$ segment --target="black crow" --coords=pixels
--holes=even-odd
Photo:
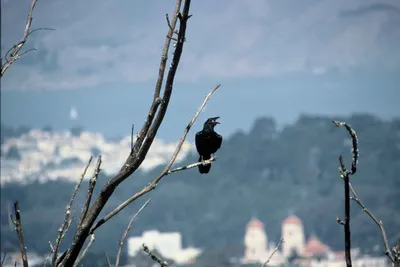
[[[202,130],[196,133],[195,140],[196,148],[200,156],[198,161],[200,162],[204,160],[207,160],[211,158],[211,154],[214,154],[221,146],[223,137],[214,131],[215,126],[220,123],[216,121],[219,117],[214,117],[210,118],[205,122]],[[211,164],[197,166],[201,174],[208,173],[211,167]]]

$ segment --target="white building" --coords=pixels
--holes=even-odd
[[[157,250],[161,254],[160,256],[165,259],[171,259],[178,264],[189,264],[194,262],[196,258],[201,254],[201,250],[197,248],[190,247],[183,249],[182,246],[182,237],[180,232],[174,232],[162,233],[156,230],[149,231],[145,231],[142,236],[132,237],[128,238],[127,243],[128,257],[133,257],[137,255],[137,253],[143,250],[143,243],[151,250]]]
[[[261,264],[265,262],[270,256],[274,251],[276,246],[273,242],[268,242],[268,236],[264,230],[264,226],[262,222],[257,219],[253,218],[247,225],[244,239],[245,247],[245,254],[242,263],[247,264],[253,263],[257,263]],[[281,252],[278,250],[271,259],[269,263],[271,266],[279,264],[284,263],[285,260]]]
[[[330,247],[319,240],[314,234],[306,241],[303,225],[301,219],[296,216],[292,215],[283,220],[281,228],[284,241],[281,246],[281,250],[276,251],[269,263],[270,266],[275,266],[286,262],[294,251],[301,257],[294,261],[301,266],[306,267],[346,267],[344,251],[333,251]],[[267,234],[265,233],[263,223],[257,219],[253,219],[247,224],[245,238],[245,255],[242,261],[244,263],[264,263],[270,256],[276,247],[272,242],[268,242]],[[387,257],[371,257],[367,255],[362,255],[357,247],[351,250],[353,267],[389,267],[390,265]]]

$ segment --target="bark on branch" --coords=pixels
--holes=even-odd
[[[160,267],[168,267],[170,266],[167,261],[162,260],[162,259],[157,256],[144,244],[142,244],[143,248],[143,251],[147,253],[153,261],[158,262],[156,263],[160,264]]]
[[[71,198],[67,206],[66,205],[66,210],[64,220],[62,225],[58,230],[58,236],[54,247],[52,247],[52,259],[51,263],[53,267],[57,266],[57,258],[59,247],[63,238],[69,229],[69,226],[70,228],[72,221],[72,217],[70,220],[71,212],[71,208],[74,201],[76,195],[81,185],[84,178],[93,158],[92,156],[91,156],[82,174],[75,187]]]
[[[189,18],[190,0],[185,0],[182,12],[180,12],[181,8],[181,0],[177,0],[174,14],[172,18],[171,27],[167,24],[168,30],[167,35],[161,59],[160,68],[154,95],[153,102],[148,113],[147,118],[129,155],[119,172],[111,179],[107,183],[102,189],[93,204],[88,210],[84,218],[76,231],[71,245],[64,255],[60,265],[63,266],[73,266],[88,236],[90,235],[93,224],[113,193],[117,186],[135,172],[144,160],[162,122],[166,113],[172,93],[175,76],[180,60],[183,49],[186,31],[187,22]],[[165,84],[163,95],[160,97],[163,80],[169,47],[171,41],[169,37],[174,33],[174,28],[179,18],[180,22],[177,41]]]
[[[24,267],[28,267],[28,261],[26,249],[24,242],[24,238],[23,234],[21,217],[20,212],[18,200],[14,202],[15,216],[15,221],[12,217],[11,219],[13,222],[15,226],[15,229],[18,235],[20,247],[22,262]]]
[[[338,218],[335,219],[344,226],[345,238],[345,251],[346,267],[352,267],[351,254],[351,242],[350,219],[350,175],[354,175],[356,173],[359,154],[358,149],[358,138],[355,131],[352,128],[352,127],[345,122],[341,122],[333,120],[332,122],[338,127],[344,126],[350,135],[352,139],[352,155],[353,153],[352,161],[351,170],[347,170],[343,161],[342,155],[339,156],[339,162],[340,164],[339,171],[341,174],[341,176],[344,180],[345,202],[345,217],[343,221]]]

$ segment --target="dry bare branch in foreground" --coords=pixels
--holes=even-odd
[[[143,251],[147,253],[150,256],[152,260],[160,264],[161,267],[169,267],[169,265],[167,261],[164,261],[158,257],[154,254],[152,252],[145,244],[142,244],[143,248]]]
[[[186,127],[184,133],[179,142],[176,149],[167,165],[158,177],[154,179],[152,183],[145,187],[141,190],[122,203],[115,209],[106,215],[103,219],[99,220],[97,224],[91,229],[90,233],[92,233],[98,228],[122,210],[131,203],[149,192],[155,189],[161,179],[171,173],[188,169],[193,168],[201,164],[207,164],[215,160],[216,156],[208,160],[188,165],[188,166],[178,168],[171,170],[170,169],[177,157],[183,144],[190,129],[203,109],[213,93],[220,87],[220,83],[206,96],[202,104],[194,116]]]
[[[74,264],[73,267],[78,266],[78,265],[83,259],[86,255],[88,251],[94,242],[95,240],[95,236],[96,235],[92,234],[88,244],[84,250],[81,255]]]
[[[275,248],[274,250],[266,261],[261,267],[266,267],[273,256],[279,249],[281,245],[284,241],[284,240],[282,237],[279,242]]]
[[[36,5],[37,1],[38,0],[32,0],[29,12],[28,13],[27,20],[24,32],[23,38],[6,52],[4,59],[5,63],[3,65],[3,58],[1,58],[0,63],[1,67],[0,78],[2,78],[4,74],[7,70],[15,61],[19,59],[25,54],[36,49],[29,49],[19,54],[20,51],[28,39],[29,35],[36,31],[43,30],[53,30],[55,29],[47,28],[40,28],[30,31],[31,26],[33,17],[33,11]]]
[[[89,203],[87,212],[82,218],[74,235],[72,243],[68,250],[63,253],[61,257],[56,260],[62,266],[73,266],[88,236],[93,236],[93,231],[113,216],[109,216],[107,220],[102,219],[93,227],[97,218],[118,186],[138,169],[144,160],[163,120],[167,110],[172,93],[175,76],[181,57],[185,40],[187,22],[189,18],[190,0],[185,0],[181,11],[182,0],[177,0],[175,10],[171,20],[168,26],[168,30],[162,54],[159,71],[152,104],[149,111],[145,122],[140,131],[128,157],[118,173],[106,183],[92,205]],[[155,179],[152,184],[136,194],[128,200],[130,203],[141,196],[154,189],[161,178],[167,175],[178,154],[188,132],[198,115],[197,113],[187,127],[183,136],[170,162],[160,176]],[[173,56],[166,79],[164,90],[161,97],[161,87],[163,82],[169,47],[174,33],[177,34],[177,42],[174,46]],[[219,86],[219,84],[207,97],[202,106],[204,106],[210,96]],[[179,30],[174,30],[179,19]]]
[[[115,267],[118,267],[119,265],[121,255],[124,243],[128,233],[131,228],[134,221],[142,210],[145,208],[150,201],[152,199],[148,199],[141,207],[132,218],[128,224],[127,228],[126,228],[120,241],[120,245],[118,251],[116,259]]]
[[[105,252],[104,254],[107,262],[107,266],[110,267],[112,267],[110,260],[107,254]]]
[[[359,156],[358,145],[358,138],[356,133],[351,126],[345,122],[332,121],[338,127],[344,126],[350,135],[352,139],[352,155],[353,153],[351,170],[347,170],[343,161],[342,155],[340,155],[339,160],[340,166],[339,171],[341,176],[344,180],[345,186],[345,220],[343,221],[337,217],[336,220],[345,227],[345,245],[346,261],[347,267],[352,266],[351,259],[350,250],[351,246],[350,241],[350,203],[351,199],[355,201],[370,218],[376,223],[380,230],[385,248],[385,253],[388,257],[395,267],[400,267],[395,258],[390,250],[385,230],[384,229],[382,221],[378,220],[364,205],[358,196],[356,192],[352,186],[350,182],[350,175],[354,175],[357,170],[357,165]],[[352,198],[350,195],[350,190],[352,193]]]
[[[392,253],[389,246],[385,230],[383,226],[383,222],[382,221],[377,219],[364,205],[360,199],[350,183],[350,189],[353,195],[354,196],[350,198],[353,200],[362,208],[362,211],[366,213],[375,223],[379,228],[381,232],[382,237],[385,248],[385,253],[389,258],[391,262],[395,264],[395,258]],[[397,267],[400,265],[394,265]]]
[[[349,133],[352,139],[352,155],[353,153],[352,161],[351,170],[347,170],[343,161],[342,155],[339,156],[339,161],[340,165],[339,170],[341,176],[344,180],[345,202],[345,217],[343,221],[336,217],[336,219],[340,224],[344,226],[345,238],[345,251],[346,267],[352,267],[351,254],[351,243],[350,220],[350,175],[354,175],[356,173],[359,154],[358,149],[358,139],[355,131],[345,122],[341,122],[333,120],[332,122],[338,127],[344,126]]]
[[[4,264],[7,253],[5,252],[3,257],[1,261],[1,265],[0,266],[3,266]]]
[[[14,221],[12,217],[11,219],[13,222],[15,226],[15,229],[18,235],[20,247],[21,254],[23,265],[24,267],[28,267],[28,262],[26,248],[24,243],[24,239],[23,234],[21,217],[20,212],[18,200],[14,202],[15,215],[15,219]]]
[[[93,158],[92,156],[91,156],[82,174],[75,187],[71,198],[67,206],[63,223],[59,229],[58,230],[58,236],[56,240],[55,246],[52,249],[52,259],[51,263],[53,267],[54,265],[55,267],[57,258],[58,252],[59,247],[63,238],[69,229],[70,226],[72,222],[72,217],[70,221],[71,211],[71,207],[82,182],[90,165]]]

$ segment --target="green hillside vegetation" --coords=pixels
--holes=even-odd
[[[269,239],[278,243],[282,221],[291,212],[302,218],[307,236],[315,234],[324,242],[336,250],[344,250],[343,229],[335,220],[336,216],[343,217],[343,182],[338,176],[338,156],[342,153],[347,163],[351,160],[351,142],[346,131],[331,124],[332,119],[347,121],[358,133],[360,156],[357,174],[352,179],[352,183],[363,202],[384,224],[391,246],[400,236],[400,119],[384,121],[366,113],[347,117],[300,116],[294,125],[289,125],[278,131],[274,119],[265,117],[257,119],[248,133],[239,131],[229,137],[224,137],[224,142],[208,175],[200,175],[196,168],[166,176],[155,190],[126,209],[97,231],[96,240],[90,251],[112,255],[117,252],[118,242],[130,218],[151,195],[152,201],[135,222],[130,234],[139,234],[143,231],[156,228],[162,231],[182,231],[185,245],[191,245],[209,250],[227,248],[232,255],[239,256],[243,253],[243,238],[246,224],[254,215],[264,222]],[[13,200],[19,200],[23,222],[26,246],[29,252],[49,253],[49,240],[54,241],[63,219],[63,213],[73,191],[74,183],[54,181],[42,184],[37,182],[27,186],[8,184],[1,188],[1,251],[19,250],[15,230],[8,227],[7,203],[11,208]],[[352,202],[352,245],[369,252],[374,246],[379,245],[379,255],[384,252],[378,227]],[[122,201],[149,183],[162,170],[161,166],[147,173],[137,172],[124,183],[111,198],[103,215],[114,208]],[[82,203],[88,185],[84,183],[75,203]],[[193,152],[179,166],[195,162],[198,157]],[[108,178],[103,175],[98,180],[97,193]],[[72,231],[63,243],[70,242]],[[78,216],[82,206],[75,206]]]

